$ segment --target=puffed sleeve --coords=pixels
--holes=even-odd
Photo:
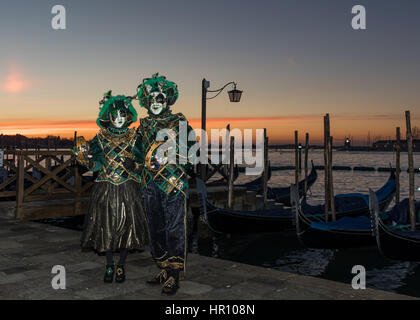
[[[142,136],[138,135],[133,148],[133,152],[134,160],[139,164],[143,165],[144,163],[145,152],[141,137]]]
[[[95,136],[91,141],[89,145],[90,154],[92,155],[92,161],[93,163],[91,164],[89,169],[93,171],[94,172],[101,170],[104,164],[104,153],[98,137],[99,136]]]

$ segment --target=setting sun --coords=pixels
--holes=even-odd
[[[21,91],[22,91],[25,86],[25,82],[22,78],[20,74],[16,72],[10,73],[3,85],[4,90],[10,93],[17,93]]]

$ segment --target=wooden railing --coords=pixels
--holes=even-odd
[[[0,200],[16,201],[16,218],[22,220],[35,220],[39,219],[86,214],[87,204],[86,202],[93,184],[92,180],[82,175],[79,168],[75,163],[74,155],[69,151],[57,151],[37,150],[33,151],[13,150],[11,151],[5,151],[4,162],[4,167],[8,170],[9,174],[8,178],[4,182],[0,184]]]

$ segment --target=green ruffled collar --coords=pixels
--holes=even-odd
[[[112,126],[108,126],[107,130],[111,135],[116,136],[122,136],[126,134],[129,129],[130,128],[125,127],[121,128],[116,128]]]

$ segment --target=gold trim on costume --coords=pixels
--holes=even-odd
[[[165,142],[163,141],[155,141],[150,148],[148,152],[145,157],[145,166],[150,170],[148,171],[156,172],[160,169],[156,169],[152,168],[151,162],[153,157],[153,152],[160,146]]]
[[[88,167],[89,163],[89,159],[85,158],[85,155],[88,154],[89,150],[89,145],[83,136],[77,136],[76,140],[77,158],[78,163],[87,167]]]
[[[118,185],[129,180],[139,182],[139,180],[135,174],[124,167],[125,158],[129,158],[135,160],[133,153],[126,150],[131,148],[133,149],[137,138],[137,134],[134,128],[132,128],[127,131],[125,135],[119,136],[115,136],[111,134],[105,129],[101,129],[97,136],[102,149],[104,152],[104,157],[105,163],[100,172],[98,177],[95,181],[99,182],[104,181],[109,182],[115,185]],[[105,143],[109,150],[105,153]],[[118,152],[114,151],[118,148]],[[110,172],[106,171],[110,168]],[[122,177],[123,173],[126,177]]]
[[[185,262],[183,258],[182,257],[172,256],[174,257],[169,257],[169,258],[163,261],[159,261],[155,259],[156,264],[161,268],[165,268],[169,267],[172,269],[180,269],[184,268]],[[178,259],[184,261],[182,262],[172,262],[168,260],[175,260],[173,259]]]
[[[184,264],[183,275],[185,279],[186,274],[187,256],[187,225],[186,221],[187,215],[187,199],[188,198],[184,197]]]

